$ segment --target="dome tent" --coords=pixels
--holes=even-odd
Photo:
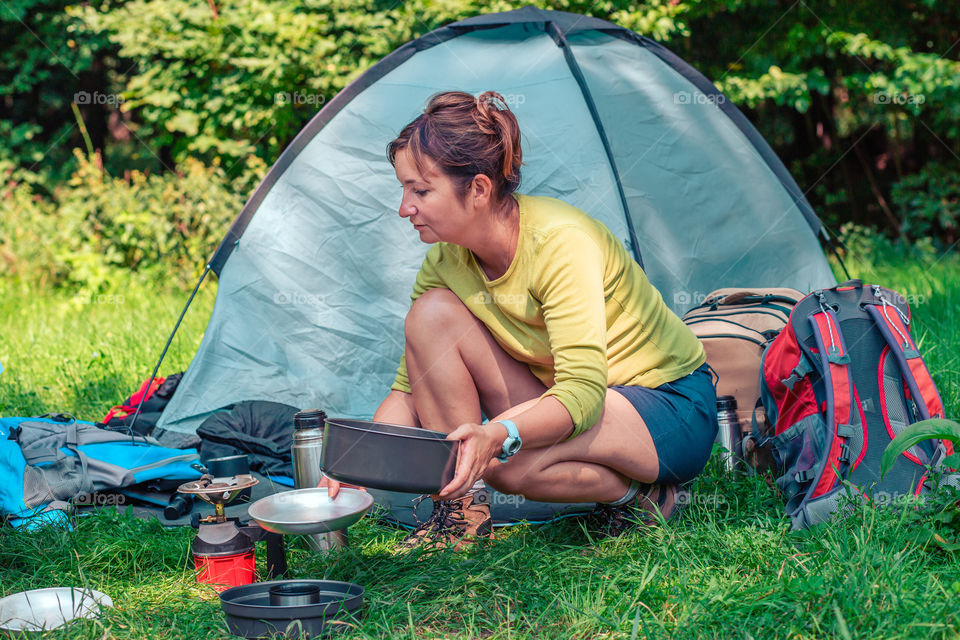
[[[442,90],[500,91],[518,118],[523,138],[523,193],[557,197],[602,220],[636,257],[669,306],[681,314],[703,294],[722,286],[786,286],[804,290],[836,284],[816,237],[826,230],[781,162],[744,116],[708,80],[661,45],[611,23],[591,17],[528,7],[514,11],[482,15],[442,27],[395,50],[328,102],[282,154],[246,204],[207,266],[220,278],[216,301],[202,344],[159,423],[166,430],[191,432],[217,408],[237,401],[258,399],[324,409],[331,415],[369,419],[387,391],[403,349],[402,325],[415,275],[427,248],[397,212],[401,192],[385,153],[386,144],[422,110],[430,96]]]

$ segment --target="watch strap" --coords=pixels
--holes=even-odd
[[[495,421],[503,425],[507,429],[508,435],[504,441],[501,454],[497,458],[501,463],[505,463],[510,457],[516,453],[519,447],[514,448],[514,443],[522,444],[519,431],[514,422],[507,419]]]

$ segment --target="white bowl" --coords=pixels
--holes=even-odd
[[[96,590],[62,587],[54,587],[15,593],[0,599],[0,629],[8,631],[38,631],[55,629],[76,618],[98,618],[101,606],[113,606],[112,598]]]

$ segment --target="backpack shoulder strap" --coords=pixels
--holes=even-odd
[[[924,419],[933,418],[940,418],[944,415],[942,401],[930,374],[908,330],[909,320],[905,323],[898,308],[888,303],[880,293],[880,305],[874,304],[866,305],[866,309],[890,347],[891,353],[896,359],[909,389],[918,403],[918,409]]]
[[[879,304],[866,304],[865,308],[889,346],[891,354],[895,357],[901,373],[923,419],[944,417],[943,404],[933,379],[909,332],[909,318],[903,315],[900,309],[887,300],[878,286],[873,286],[873,293]],[[954,453],[953,443],[949,440],[942,440],[942,445],[936,458]]]
[[[60,449],[70,442],[76,442],[76,426],[75,419],[68,423],[62,423],[56,416],[43,420],[50,414],[46,414],[35,420],[24,420],[15,428],[11,430],[10,438],[16,441],[27,464],[34,465],[58,461],[66,456]]]
[[[849,366],[851,360],[841,333],[837,317],[833,310],[825,306],[808,318],[817,344],[826,394],[826,413],[825,420],[831,436],[826,461],[815,484],[811,499],[828,493],[840,479],[836,471],[849,466],[851,457],[848,442],[855,433],[855,428],[851,423],[855,401],[855,389]]]

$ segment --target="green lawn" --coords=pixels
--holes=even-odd
[[[678,521],[617,539],[593,541],[574,520],[540,527],[515,527],[495,541],[458,554],[394,555],[393,546],[403,533],[367,518],[351,530],[353,547],[323,559],[309,552],[301,541],[293,540],[288,558],[295,576],[352,580],[366,587],[366,607],[360,625],[349,637],[468,638],[957,638],[960,620],[954,601],[960,594],[960,561],[920,534],[937,521],[931,510],[856,508],[830,525],[795,534],[781,517],[782,504],[762,479],[725,475],[713,464],[695,486],[698,499]],[[100,299],[76,300],[64,294],[39,292],[0,281],[0,360],[7,369],[0,377],[0,414],[7,416],[69,410],[86,419],[98,419],[148,375],[186,295],[131,289]],[[115,511],[79,518],[73,533],[52,529],[31,533],[0,527],[0,593],[57,585],[90,586],[111,595],[116,606],[100,620],[74,625],[55,638],[220,638],[228,635],[214,592],[196,584],[189,563],[190,529],[165,530],[157,521],[141,521]],[[913,296],[914,330],[952,417],[960,407],[960,267],[955,255],[864,252],[847,262],[853,274]],[[183,370],[196,349],[212,305],[211,285],[192,308],[161,372]]]

